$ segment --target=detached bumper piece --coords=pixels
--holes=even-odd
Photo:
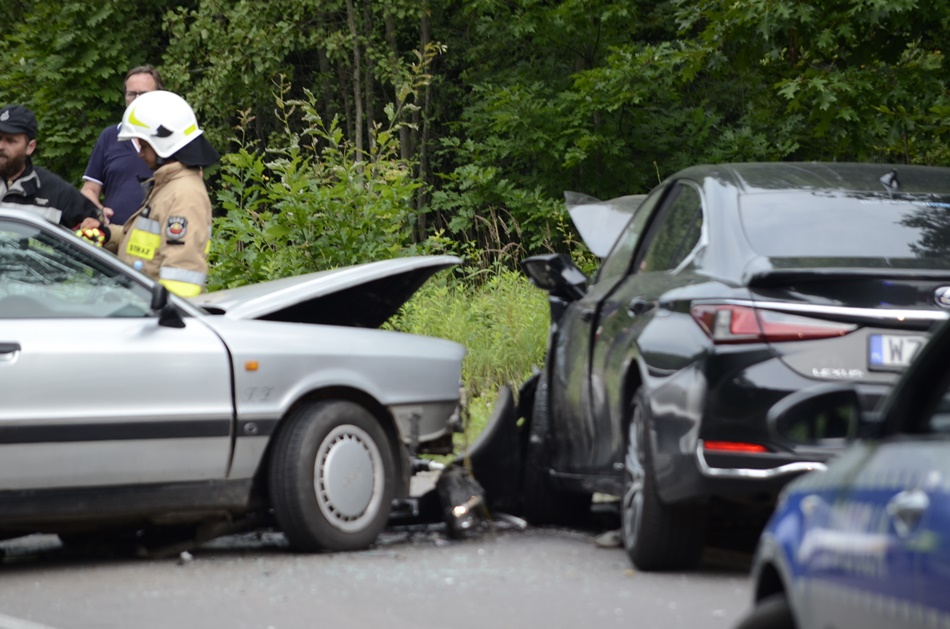
[[[443,519],[446,524],[448,536],[453,539],[459,539],[475,529],[479,523],[485,519],[486,509],[483,487],[462,467],[454,464],[442,471],[436,485],[436,491],[439,497],[443,512]]]

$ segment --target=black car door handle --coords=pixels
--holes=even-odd
[[[650,302],[644,299],[638,297],[632,299],[628,304],[627,311],[630,316],[637,316],[645,313],[653,309],[655,306],[655,302]]]
[[[898,534],[905,536],[912,532],[920,521],[924,513],[929,506],[929,499],[926,493],[920,489],[901,491],[887,503],[886,510],[893,520]]]
[[[14,353],[20,351],[21,347],[19,343],[13,342],[0,342],[0,354],[9,354]]]
[[[589,322],[593,319],[595,312],[595,308],[585,309],[581,310],[580,316],[581,320],[585,322]]]

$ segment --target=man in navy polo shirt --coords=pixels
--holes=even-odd
[[[118,125],[111,125],[102,131],[95,145],[85,172],[81,193],[101,207],[109,223],[121,225],[139,208],[145,198],[141,183],[152,176],[152,172],[138,154],[139,147],[133,142],[118,142]],[[163,84],[159,73],[154,67],[146,65],[132,68],[125,76],[123,93],[126,107],[141,94],[163,89]]]

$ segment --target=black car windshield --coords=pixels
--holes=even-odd
[[[785,191],[748,194],[740,197],[740,216],[748,240],[755,252],[771,259],[776,266],[800,265],[808,259],[826,266],[853,266],[925,268],[950,268],[950,196],[898,195],[817,191]]]

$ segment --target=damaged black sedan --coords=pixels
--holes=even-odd
[[[780,398],[818,383],[854,382],[864,408],[874,408],[950,306],[950,168],[832,163],[765,163],[701,166],[684,170],[664,181],[642,201],[621,230],[596,203],[586,203],[596,228],[579,231],[603,263],[589,281],[564,254],[528,258],[522,265],[535,284],[549,292],[552,316],[547,359],[539,375],[522,386],[517,408],[512,397],[500,406],[486,442],[522,417],[519,435],[498,458],[521,468],[518,496],[487,472],[482,474],[490,503],[517,508],[532,523],[569,522],[583,516],[594,492],[620,497],[623,543],[634,565],[643,570],[680,569],[696,564],[710,534],[729,524],[764,523],[781,488],[796,475],[821,466],[837,449],[811,447],[780,439],[766,430],[765,414]],[[574,211],[579,228],[585,212]]]

